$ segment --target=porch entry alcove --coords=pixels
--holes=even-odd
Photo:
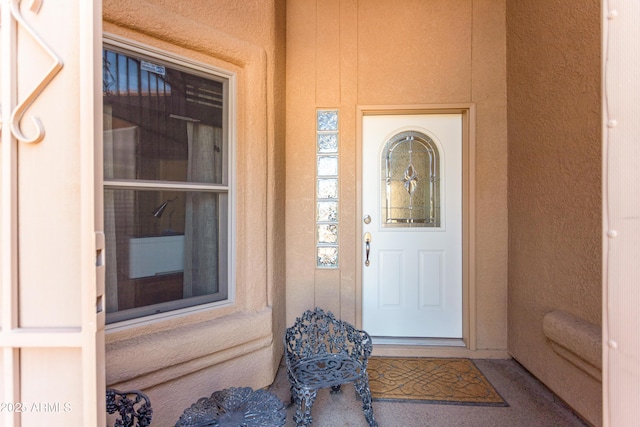
[[[474,314],[470,311],[474,293],[472,253],[473,233],[473,146],[474,104],[469,104],[388,107],[364,106],[358,108],[358,174],[360,178],[358,189],[358,234],[359,273],[357,295],[362,328],[372,335],[378,354],[410,355],[419,346],[446,347],[461,354],[475,349]]]

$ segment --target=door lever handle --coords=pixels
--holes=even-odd
[[[370,263],[369,259],[370,249],[371,236],[370,232],[366,232],[364,236],[365,244],[365,253],[366,257],[365,262],[365,266],[369,267]]]

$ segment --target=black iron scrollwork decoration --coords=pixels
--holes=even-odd
[[[237,388],[234,387],[214,392],[209,398],[205,397],[201,398],[182,414],[175,427],[233,426],[254,427],[271,427],[284,426],[286,421],[286,414],[283,403],[274,395],[264,390],[254,390],[248,387]]]
[[[307,310],[302,316],[297,318],[295,324],[286,330],[284,341],[287,373],[291,388],[292,400],[296,408],[294,419],[298,427],[309,426],[312,422],[311,410],[319,389],[330,387],[333,393],[340,391],[342,384],[353,383],[355,388],[361,399],[365,418],[370,427],[377,427],[373,412],[372,401],[367,372],[368,359],[372,352],[373,347],[371,338],[366,331],[358,330],[353,325],[335,318],[334,314],[317,308],[313,310]]]
[[[113,389],[108,389],[106,393],[106,409],[108,414],[118,413],[119,417],[115,422],[114,427],[147,427],[151,424],[152,418],[152,407],[149,399],[145,394],[138,390],[123,392]]]

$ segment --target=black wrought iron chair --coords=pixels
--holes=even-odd
[[[152,416],[152,409],[150,401],[147,395],[137,390],[123,392],[113,389],[107,389],[106,394],[106,409],[108,414],[115,414],[117,411],[118,415],[115,421],[114,427],[147,427],[151,424]]]
[[[296,407],[294,419],[297,426],[309,426],[312,422],[311,410],[319,389],[331,387],[333,393],[339,392],[342,384],[353,383],[358,394],[362,400],[364,415],[370,427],[377,427],[373,412],[371,395],[366,367],[372,351],[372,342],[368,333],[357,329],[350,324],[338,319],[330,312],[325,312],[319,308],[307,311],[298,318],[293,326],[287,329],[284,339],[286,367],[292,395],[292,401]]]

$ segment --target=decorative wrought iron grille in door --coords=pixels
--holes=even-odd
[[[413,131],[405,131],[395,135],[386,142],[381,158],[382,177],[381,188],[381,221],[383,227],[440,227],[441,210],[440,195],[440,154],[436,143],[429,137],[421,132]]]

